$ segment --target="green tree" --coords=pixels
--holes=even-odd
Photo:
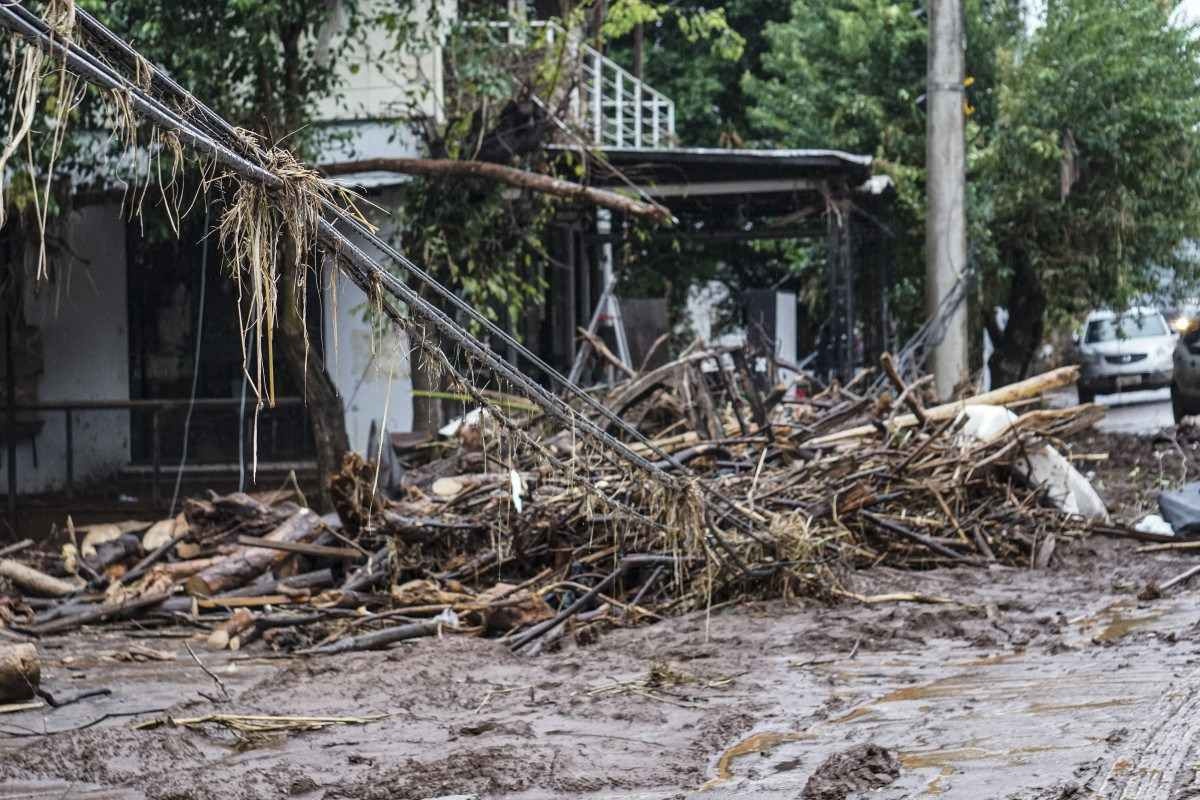
[[[1006,0],[967,0],[968,249],[981,277],[979,299],[996,348],[990,363],[995,384],[1025,377],[1041,342],[1046,316],[1074,314],[1094,305],[1122,305],[1156,288],[1166,267],[1181,281],[1192,280],[1196,267],[1183,243],[1200,235],[1199,177],[1192,168],[1200,141],[1200,70],[1193,33],[1170,23],[1171,8],[1152,0],[1067,0],[1052,5],[1045,25],[1027,36],[1016,4]],[[900,319],[921,320],[925,198],[925,117],[920,99],[925,87],[927,28],[919,3],[882,0],[795,0],[788,21],[767,26],[763,74],[746,76],[744,86],[757,105],[748,112],[764,141],[793,146],[829,146],[871,154],[896,184],[899,280],[893,301]],[[993,306],[1005,306],[1010,316],[1004,329],[994,324]]]
[[[999,103],[992,143],[982,159],[981,172],[993,198],[990,226],[998,257],[986,283],[987,297],[1006,306],[1010,316],[1004,331],[992,331],[998,347],[991,361],[993,376],[1003,383],[1025,376],[1041,340],[1046,312],[1077,314],[1097,305],[1122,306],[1159,289],[1164,267],[1173,270],[1178,285],[1195,284],[1197,265],[1194,250],[1181,245],[1200,236],[1200,49],[1194,30],[1171,24],[1172,6],[1152,0],[1063,0],[1050,4],[1045,25],[1001,62]]]
[[[925,227],[925,126],[924,95],[928,30],[921,3],[908,0],[795,0],[788,21],[766,25],[767,48],[761,75],[747,74],[742,83],[753,104],[747,113],[761,142],[779,146],[820,148],[829,147],[875,156],[876,169],[892,177],[897,193],[894,227],[899,283],[892,289],[898,319],[919,320]],[[1003,1],[967,0],[968,149],[971,237],[977,254],[987,249],[986,196],[975,183],[977,160],[995,116],[996,53],[1021,26],[1013,4]]]
[[[751,136],[747,113],[752,104],[747,97],[741,82],[743,74],[759,74],[767,42],[764,34],[767,23],[785,20],[788,16],[788,3],[777,0],[740,0],[718,4],[672,3],[670,14],[664,13],[644,23],[644,58],[643,79],[676,103],[676,127],[680,145],[688,146],[743,146]],[[615,28],[609,55],[630,69],[635,65],[633,36],[621,28]],[[704,27],[704,20],[713,20],[724,26],[710,32]]]
[[[346,69],[395,67],[412,77],[405,98],[391,111],[397,137],[414,130],[425,154],[436,158],[489,160],[549,172],[556,168],[543,149],[554,131],[570,79],[564,41],[552,47],[530,36],[528,46],[508,41],[493,28],[473,26],[474,16],[467,7],[458,21],[415,16],[416,2],[378,5],[322,0],[233,0],[180,6],[160,0],[79,1],[231,122],[258,133],[268,145],[280,142],[311,162],[332,131],[316,123],[318,104],[340,95]],[[547,200],[526,190],[517,197],[484,178],[415,178],[401,190],[398,243],[425,264],[434,277],[499,322],[512,325],[541,291],[541,234],[549,217]],[[276,353],[307,395],[321,472],[334,470],[348,447],[343,407],[318,351],[309,348],[302,317],[303,287],[309,265],[295,253],[295,243],[281,236],[278,264],[279,303]],[[444,44],[445,92],[436,92],[434,83],[411,66]],[[362,59],[367,31],[390,33],[390,47]],[[79,119],[88,126],[108,127],[102,118]]]

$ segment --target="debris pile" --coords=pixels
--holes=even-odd
[[[444,631],[501,637],[519,652],[534,653],[569,635],[587,643],[606,626],[633,624],[745,598],[801,596],[874,600],[854,592],[854,570],[884,564],[917,570],[948,565],[983,568],[992,563],[1037,567],[1052,566],[1059,542],[1087,532],[1093,521],[1056,494],[1034,467],[1054,440],[1090,425],[1104,412],[1094,405],[1047,411],[1036,404],[1039,393],[1073,382],[1072,367],[951,404],[925,408],[919,383],[908,386],[883,362],[896,395],[869,387],[869,372],[847,386],[820,387],[802,373],[755,372],[753,353],[739,348],[695,349],[679,359],[616,384],[603,395],[604,408],[630,423],[642,439],[624,444],[646,462],[641,468],[517,405],[467,416],[448,439],[392,437],[387,471],[351,453],[329,484],[336,512],[322,516],[298,503],[295,493],[235,494],[188,500],[181,515],[168,520],[71,530],[61,553],[8,552],[0,561],[0,620],[18,635],[48,636],[99,623],[199,626],[210,649],[241,648],[259,641],[274,649],[319,654],[379,648]],[[987,434],[973,428],[966,406],[1006,406],[1020,410]],[[588,417],[603,429],[608,414]]]

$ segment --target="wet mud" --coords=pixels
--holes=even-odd
[[[228,691],[228,699],[187,654],[181,632],[94,633],[44,641],[44,684],[53,692],[109,687],[114,693],[69,707],[0,714],[0,798],[428,798],[459,794],[491,798],[755,798],[845,797],[1040,798],[1067,796],[1109,767],[1167,689],[1193,670],[1200,651],[1200,583],[1147,603],[1136,599],[1141,587],[1183,571],[1195,556],[1166,553],[1138,554],[1133,543],[1095,539],[1061,548],[1063,564],[1050,571],[957,569],[919,573],[877,570],[858,575],[856,590],[865,593],[916,591],[955,599],[955,605],[839,605],[753,603],[608,634],[593,644],[530,658],[512,656],[497,642],[456,636],[414,642],[392,650],[307,660],[196,652]],[[385,717],[365,724],[246,737],[216,726],[137,728],[137,721],[217,713]]]

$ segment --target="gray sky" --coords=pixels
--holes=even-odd
[[[1200,0],[1183,0],[1180,7],[1181,20],[1200,24]],[[1033,26],[1038,24],[1037,20],[1040,15],[1041,10],[1045,8],[1045,0],[1024,0],[1024,6],[1026,10],[1026,20],[1027,26]]]
[[[1181,5],[1181,12],[1186,20],[1193,22],[1200,21],[1200,0],[1185,0]]]

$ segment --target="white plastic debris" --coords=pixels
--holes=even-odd
[[[443,625],[447,627],[456,628],[460,625],[459,615],[452,608],[447,607],[442,610],[439,614],[432,619],[433,622]]]
[[[1138,522],[1133,529],[1139,532],[1171,536],[1175,534],[1172,526],[1158,514],[1149,514]]]
[[[440,435],[447,438],[456,436],[463,427],[476,426],[491,417],[490,411],[483,408],[476,408],[466,414],[452,420],[439,430]]]
[[[523,510],[523,498],[526,488],[524,481],[520,474],[514,469],[510,469],[510,477],[512,498],[515,509],[520,514]]]
[[[1003,406],[987,405],[973,405],[965,407],[958,417],[965,420],[959,432],[960,443],[972,441],[987,442],[1007,432],[1011,426],[1018,418],[1016,414]]]
[[[1080,473],[1054,448],[1048,444],[1032,446],[1027,452],[1027,458],[1014,462],[1014,468],[1031,482],[1045,487],[1048,499],[1059,509],[1070,514],[1077,514],[1087,518],[1107,521],[1108,514],[1103,502],[1089,481]],[[973,405],[964,408],[959,418],[966,418],[959,434],[959,442],[965,444],[972,440],[986,442],[1007,434],[1017,417],[1013,412],[1004,407],[991,405]]]

